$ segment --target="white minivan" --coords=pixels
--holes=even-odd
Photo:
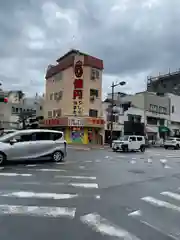
[[[10,133],[0,137],[0,165],[4,164],[6,161],[23,160],[48,159],[49,157],[52,161],[57,162],[63,161],[67,154],[67,144],[64,138],[64,133],[60,131],[49,130],[41,129],[30,129],[28,130],[21,130]]]

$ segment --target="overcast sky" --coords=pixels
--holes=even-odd
[[[48,64],[53,64],[57,58],[70,49],[75,48],[100,58],[104,60],[104,67],[103,86],[104,94],[110,90],[111,81],[127,80],[127,84],[123,89],[117,88],[118,91],[124,90],[128,92],[140,91],[144,89],[147,75],[156,75],[160,72],[164,73],[168,72],[170,67],[173,70],[180,68],[180,0],[72,0],[54,0],[50,1],[40,0],[0,0],[0,79],[5,89],[21,89],[30,94],[44,92],[44,75]]]

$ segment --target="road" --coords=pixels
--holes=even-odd
[[[180,239],[180,151],[176,150],[153,149],[149,149],[144,153],[115,153],[108,149],[100,150],[81,150],[69,149],[67,162],[61,164],[57,164],[49,162],[27,163],[8,165],[0,169],[0,222],[1,226],[0,237],[1,240],[13,240],[66,239],[70,240],[78,239],[97,240],[106,239],[145,240],[156,239],[160,240],[175,239]]]

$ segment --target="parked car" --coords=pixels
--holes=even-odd
[[[164,144],[164,148],[167,149],[169,148],[180,149],[180,138],[175,138],[171,137],[173,138],[167,138],[169,139],[165,140]]]
[[[125,136],[121,137],[117,140],[114,140],[112,144],[112,148],[114,152],[115,151],[122,150],[123,152],[134,151],[140,150],[141,152],[145,152],[145,146],[146,148],[145,142],[145,138],[144,136],[140,136],[132,135],[130,136]]]
[[[10,133],[0,137],[0,165],[4,164],[7,161],[22,160],[49,159],[49,157],[52,161],[57,162],[63,161],[67,154],[67,144],[64,138],[64,133],[60,131],[49,130],[41,129],[31,129],[27,130],[21,130]]]

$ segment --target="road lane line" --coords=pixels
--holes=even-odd
[[[14,205],[0,205],[0,215],[24,215],[44,217],[52,217],[56,218],[61,217],[65,217],[74,218],[76,210],[76,208],[55,207],[36,206],[32,206]]]
[[[66,170],[60,169],[35,169],[36,171],[49,172],[66,172]],[[32,169],[31,168],[31,170],[32,170]]]
[[[57,178],[66,178],[79,179],[83,179],[86,180],[84,179],[89,180],[96,180],[96,177],[90,176],[68,176],[62,175],[58,175],[54,177]]]
[[[34,164],[30,164],[26,165],[26,167],[36,167],[38,165]]]
[[[128,214],[128,216],[129,216],[133,218],[137,219],[143,224],[147,226],[160,233],[161,234],[165,235],[163,236],[168,236],[169,238],[174,240],[178,240],[174,235],[165,233],[166,232],[162,229],[158,227],[151,224],[145,220],[143,220],[143,212],[140,210],[136,210],[138,211],[134,211]]]
[[[176,200],[180,201],[180,194],[175,193],[171,192],[167,192],[169,191],[165,192],[161,192],[160,194],[164,196],[167,196]]]
[[[152,197],[146,196],[148,197],[144,197],[140,199],[156,207],[160,207],[169,209],[174,210],[180,212],[180,207],[177,206],[173,204],[167,203],[169,202],[159,200]]]
[[[75,187],[89,188],[98,188],[98,184],[94,183],[70,183],[67,185]]]
[[[120,239],[129,240],[141,240],[127,231],[113,224],[106,219],[101,217],[99,214],[95,213],[91,213],[80,217],[80,219],[83,223],[88,225],[90,227],[97,232],[98,232],[103,235],[111,236],[112,237],[116,237]]]
[[[9,192],[3,191],[5,192],[0,192],[0,196],[5,197],[9,197],[26,198],[33,198],[50,199],[58,200],[63,199],[71,199],[79,196],[76,194],[65,194],[49,193],[40,193],[24,191],[15,192],[11,192],[7,191]]]
[[[0,176],[4,176],[13,177],[20,176],[25,177],[29,177],[33,175],[31,174],[26,174],[12,173],[0,173]]]

